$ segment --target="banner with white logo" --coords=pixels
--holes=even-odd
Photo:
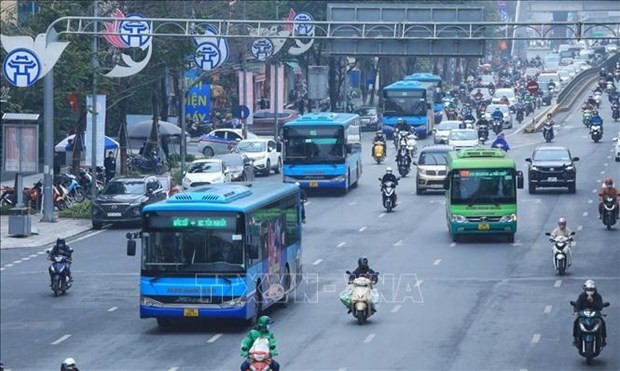
[[[95,147],[96,149],[96,162],[97,166],[103,166],[105,155],[105,129],[106,107],[106,95],[97,95],[96,102],[97,106],[96,125],[96,131],[95,135],[96,143]],[[86,149],[85,158],[86,166],[90,166],[92,163],[92,137],[93,133],[92,120],[93,111],[92,100],[92,96],[88,95],[86,98],[87,112],[85,138],[83,145]]]

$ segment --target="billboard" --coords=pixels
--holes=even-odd
[[[38,135],[39,125],[23,124],[5,124],[3,127],[3,160],[4,158],[3,169],[5,172],[26,173],[37,173],[39,170],[39,159],[38,146],[39,140]]]
[[[185,114],[186,122],[204,123],[210,121],[211,89],[211,85],[200,81],[195,85],[188,89],[186,102],[185,105]],[[186,86],[188,86],[195,81],[198,77],[196,70],[190,70],[185,73]]]
[[[104,166],[105,150],[105,135],[106,101],[106,95],[97,95],[96,101],[97,105],[96,128],[96,142],[95,146],[96,160],[96,166]],[[93,130],[92,125],[92,117],[93,111],[92,100],[92,96],[88,95],[86,98],[87,111],[86,128],[83,147],[86,148],[85,155],[85,161],[87,166],[92,165],[92,149],[91,151]]]

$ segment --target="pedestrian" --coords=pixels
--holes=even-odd
[[[306,223],[305,210],[305,204],[307,203],[308,199],[307,194],[303,188],[301,188],[301,186],[299,182],[294,183],[298,186],[300,192],[301,208],[301,213],[302,223],[304,224]]]
[[[305,112],[305,102],[303,98],[300,98],[298,104],[298,108],[300,115],[303,115]]]
[[[263,98],[265,97],[261,97],[261,99],[259,101],[259,108],[262,110],[267,108],[267,104],[265,99]]]
[[[106,158],[104,162],[105,172],[105,180],[107,184],[112,178],[114,178],[116,170],[116,159],[112,151],[108,151],[108,157]]]

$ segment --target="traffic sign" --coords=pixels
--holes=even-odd
[[[241,105],[234,109],[234,116],[241,119],[246,119],[249,117],[250,113],[250,111],[248,107],[244,105]]]
[[[527,90],[532,94],[534,94],[538,92],[539,88],[539,84],[535,81],[531,80],[533,81],[531,81],[527,83]]]

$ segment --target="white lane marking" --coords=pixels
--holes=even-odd
[[[3,266],[1,269],[0,267],[0,271],[4,271],[5,269]]]
[[[539,334],[534,334],[531,341],[533,343],[538,343],[540,341],[541,335]]]
[[[402,242],[404,241],[400,240],[396,242],[392,245],[395,246],[400,246],[404,243]]]
[[[579,231],[583,230],[583,226],[582,225],[578,225],[580,226],[577,226],[577,230]]]
[[[592,204],[593,202],[593,200],[588,200],[588,204]]]
[[[550,313],[552,309],[552,305],[547,305],[544,310],[545,315],[546,314],[549,314]]]
[[[449,247],[450,245],[450,247],[454,247],[457,245],[455,244],[457,243],[454,242],[450,243]]]
[[[608,165],[608,163],[604,163],[604,166],[607,167]]]
[[[345,368],[339,368],[338,371],[347,371],[347,369]]]
[[[364,341],[364,343],[369,343],[373,340],[376,335],[373,333],[371,334],[369,334]]]
[[[361,232],[365,231],[367,227],[363,226],[365,227],[362,227],[357,231]]]
[[[32,254],[28,257],[33,258],[35,258],[39,255],[35,254]]]
[[[415,285],[413,286],[417,287],[420,287],[424,281],[425,280],[417,280]]]
[[[606,157],[609,159],[610,159],[613,157],[610,155]]]
[[[13,264],[6,264],[5,267],[12,267],[15,265]]]
[[[18,261],[15,261],[11,264],[19,264],[23,261],[20,260],[16,260]]]
[[[64,335],[58,339],[51,343],[49,344],[53,345],[57,345],[63,342],[72,336],[69,334],[65,334],[67,335]]]
[[[110,308],[106,311],[110,312],[113,312],[117,310],[119,308],[115,306]]]
[[[40,255],[45,254],[47,251],[41,251],[36,254]]]
[[[340,242],[337,246],[337,247],[341,247],[345,245],[347,243],[343,241],[344,242]]]
[[[380,215],[377,217],[382,218],[385,216],[385,213],[380,213],[382,214],[378,214]]]
[[[597,193],[597,189],[593,189],[592,193]]]
[[[400,305],[396,305],[391,311],[391,313],[395,313],[399,311],[402,306]]]
[[[582,215],[585,217],[587,217],[589,213],[586,211],[585,213],[584,211]]]
[[[94,231],[78,238],[74,240],[69,241],[72,243],[73,243],[89,238],[96,235],[104,232],[105,230],[106,229],[101,229],[103,230]]]
[[[176,371],[180,368],[178,367],[172,367],[167,370],[169,371]]]
[[[31,259],[30,257],[25,257],[20,260],[22,261],[27,261]]]
[[[433,265],[437,265],[441,263],[440,262],[443,260],[441,259],[436,259],[433,263]]]
[[[213,336],[208,340],[207,339],[207,343],[213,343],[218,340],[221,336],[224,336],[222,335],[224,334],[221,333],[217,334]]]
[[[357,204],[357,201],[353,201],[348,203],[350,204],[348,205],[352,206]]]
[[[605,171],[604,170],[599,173],[601,174],[605,174]]]
[[[554,284],[554,288],[555,286],[556,288],[561,286],[562,284],[562,280],[556,280]]]
[[[324,259],[320,259],[316,260],[313,264],[312,262],[312,265],[316,265],[320,264],[323,260]]]
[[[520,371],[527,371],[529,370],[525,368],[521,368],[521,369],[518,370]]]

